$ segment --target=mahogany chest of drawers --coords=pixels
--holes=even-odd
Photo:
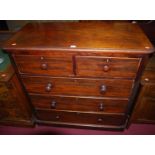
[[[78,127],[106,128],[111,129],[124,129],[127,123],[134,105],[134,100],[139,84],[139,80],[149,55],[154,50],[151,44],[140,28],[135,24],[119,22],[112,22],[89,23],[68,22],[40,23],[32,23],[28,24],[15,35],[5,44],[4,49],[10,54],[17,72],[26,92],[28,95],[33,106],[37,124],[40,123],[63,126],[64,125]]]
[[[149,62],[146,67],[144,72],[143,73],[141,80],[141,86],[140,93],[139,93],[136,105],[134,109],[131,121],[135,123],[155,123],[155,54],[149,61]]]
[[[0,56],[4,58],[5,58],[3,64],[1,62],[0,69],[0,124],[7,125],[14,125],[29,126],[33,126],[32,115],[30,107],[26,97],[23,91],[20,83],[18,80],[17,76],[14,71],[10,62],[7,55],[0,52]]]

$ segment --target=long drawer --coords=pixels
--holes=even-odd
[[[48,121],[53,122],[71,123],[84,124],[101,125],[124,125],[126,120],[126,116],[124,115],[117,115],[105,114],[103,115],[99,114],[83,113],[71,112],[59,111],[47,110],[39,109],[37,110],[36,111],[36,115],[38,120]]]
[[[128,100],[126,99],[122,100],[112,99],[107,99],[89,98],[69,97],[55,96],[37,95],[32,95],[31,93],[30,98],[32,103],[35,108],[51,109],[62,110],[78,111],[97,112],[117,113],[125,113],[128,104]]]
[[[140,61],[140,59],[138,58],[130,58],[112,57],[107,57],[89,56],[76,56],[76,68],[77,68],[76,72],[77,76],[92,77],[98,77],[115,78],[113,77],[122,78],[135,78],[139,67]]]
[[[30,93],[34,93],[47,94],[56,95],[83,96],[89,96],[108,97],[122,97],[127,98],[130,96],[133,84],[133,80],[105,79],[90,79],[70,78],[60,78],[44,77],[26,76],[22,76],[22,80],[24,85],[25,85],[26,90]]]
[[[42,75],[59,76],[73,76],[73,69],[72,58],[71,56],[63,55],[56,55],[52,56],[46,55],[44,54],[43,56],[23,55],[15,55],[13,56],[16,64],[17,64],[18,69],[20,73],[34,74],[38,75]]]

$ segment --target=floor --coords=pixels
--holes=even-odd
[[[96,130],[80,129],[68,128],[64,128],[48,126],[44,126],[38,125],[34,128],[13,127],[9,126],[0,126],[0,135],[155,135],[155,125],[141,124],[132,124],[129,129],[127,129],[124,131],[119,132],[117,131],[112,131]]]

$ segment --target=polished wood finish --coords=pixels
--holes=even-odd
[[[133,81],[131,80],[105,79],[98,79],[70,78],[57,78],[45,77],[25,76],[21,76],[22,78],[23,83],[28,93],[39,93],[44,94],[59,95],[87,96],[109,97],[122,97],[126,98],[130,97],[130,96],[132,89]],[[103,90],[103,85],[107,86],[105,87],[107,88]]]
[[[103,128],[124,129],[129,119],[134,102],[133,101],[139,85],[139,81],[144,67],[148,59],[148,55],[154,51],[154,48],[139,27],[135,24],[124,22],[114,22],[111,21],[107,22],[92,23],[72,22],[68,23],[66,22],[62,23],[58,22],[37,24],[38,23],[29,23],[14,36],[4,45],[4,49],[12,56],[18,73],[25,90],[30,99],[36,114],[36,122],[38,123],[84,127]]]
[[[130,53],[144,53],[148,54],[148,53],[152,52],[153,48],[151,44],[147,38],[137,24],[133,24],[125,22],[124,23],[120,22],[116,22],[108,21],[110,22],[90,23],[67,22],[39,23],[41,24],[35,23],[29,23],[14,36],[12,37],[4,47],[5,49],[10,50],[21,49],[46,50],[61,49],[61,50],[65,49],[69,49],[76,48],[74,49],[100,50],[104,51],[105,50],[113,50],[117,51],[122,52],[130,51]]]
[[[138,123],[155,123],[155,54],[150,60],[145,70],[141,79],[141,88],[136,105],[134,110],[133,113],[132,117],[131,122]]]
[[[29,126],[33,126],[32,112],[28,102],[28,98],[26,96],[22,86],[13,68],[7,55],[3,53],[0,53],[0,56],[4,57],[4,61],[1,65],[0,74],[0,124],[6,125],[10,125]],[[16,33],[8,31],[7,31],[0,31],[0,49],[6,41],[7,40]]]
[[[18,67],[20,73],[24,73],[33,74],[42,75],[59,76],[72,76],[73,74],[72,57],[70,56],[66,56],[56,55],[53,57],[52,55],[51,57],[47,55],[40,56],[30,55],[32,56],[20,55],[15,55],[14,57],[16,64]]]
[[[140,61],[140,59],[136,58],[121,58],[117,57],[113,58],[109,57],[103,57],[85,56],[78,56],[76,57],[77,65],[77,76],[96,77],[101,77],[112,78],[110,77],[117,78],[135,78],[137,73]],[[128,70],[128,72],[125,71]]]
[[[126,99],[122,100],[118,99],[100,98],[92,98],[69,96],[57,96],[41,95],[37,95],[31,94],[30,96],[32,103],[35,108],[46,109],[66,110],[73,111],[80,111],[89,112],[114,113],[125,113],[127,108],[128,102],[128,100]]]
[[[126,120],[124,115],[115,115],[109,114],[111,115],[105,114],[107,115],[101,114],[103,115],[97,114],[82,113],[76,112],[69,112],[61,111],[48,110],[44,110],[38,109],[36,112],[37,119],[40,120],[52,121],[53,123],[56,122],[69,123],[67,124],[73,123],[82,125],[83,124],[97,125],[117,125],[119,126],[124,125],[125,121]]]
[[[9,81],[1,81],[0,84],[0,124],[12,125],[31,126],[33,125],[31,109],[30,109],[28,101],[24,93],[16,75],[14,73],[13,75]]]

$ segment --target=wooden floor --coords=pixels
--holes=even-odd
[[[127,129],[124,131],[119,132],[99,130],[78,129],[70,128],[62,128],[47,126],[37,126],[34,128],[28,128],[16,127],[4,126],[0,126],[0,134],[3,135],[155,135],[155,125],[141,124],[132,124],[129,129]]]

